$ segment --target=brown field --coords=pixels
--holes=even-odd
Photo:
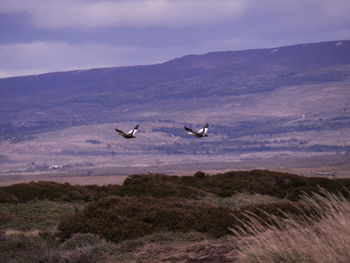
[[[235,170],[267,169],[307,176],[315,176],[317,172],[335,172],[337,178],[350,178],[350,157],[341,155],[333,155],[331,156],[316,156],[309,158],[299,157],[277,157],[262,159],[264,158],[249,158],[238,160],[234,160],[227,156],[222,157],[223,162],[218,161],[219,157],[213,158],[214,161],[210,161],[210,157],[205,157],[209,162],[200,162],[197,158],[196,162],[181,164],[182,163],[162,164],[157,165],[131,166],[90,167],[71,169],[63,169],[40,171],[14,172],[8,173],[0,173],[0,186],[9,185],[18,183],[42,180],[84,185],[95,184],[99,185],[114,184],[122,184],[124,180],[128,175],[135,174],[152,174],[159,173],[171,175],[190,175],[197,171],[203,171],[210,174]]]

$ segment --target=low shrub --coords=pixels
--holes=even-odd
[[[149,196],[159,198],[172,197],[176,197],[188,199],[197,199],[202,198],[211,194],[203,190],[196,188],[196,184],[195,186],[181,184],[181,181],[173,180],[178,176],[154,175],[135,175],[127,178],[124,182],[121,188],[119,193],[124,196]]]
[[[63,238],[68,238],[77,233],[90,233],[99,235],[108,240],[119,243],[126,240],[135,239],[148,235],[156,233],[173,232],[182,232],[186,233],[195,231],[202,233],[206,233],[214,237],[220,237],[228,234],[232,234],[229,229],[241,229],[245,221],[249,219],[254,215],[254,219],[262,224],[273,225],[274,223],[270,216],[278,218],[287,218],[290,214],[295,218],[303,218],[312,216],[316,219],[320,217],[318,213],[320,207],[316,205],[305,205],[301,202],[297,202],[283,201],[275,203],[263,204],[246,206],[233,210],[226,207],[221,207],[213,206],[197,201],[188,201],[184,199],[174,198],[164,198],[160,199],[149,197],[108,197],[93,203],[87,206],[81,211],[64,219],[59,225],[59,229]]]
[[[61,221],[67,214],[71,214],[77,209],[81,208],[86,204],[83,202],[71,202],[39,200],[37,201],[32,201],[23,203],[13,204],[6,203],[0,204],[0,230],[10,229],[24,231],[38,230],[45,231],[55,231],[59,221]]]
[[[193,176],[199,179],[201,179],[207,176],[206,175],[205,173],[201,171],[198,171],[194,173]]]
[[[99,237],[95,235],[88,233],[82,234],[84,233],[76,233],[78,234],[74,234],[70,239],[64,241],[59,247],[60,250],[72,250],[88,246],[93,246],[101,243],[102,241],[103,240]]]
[[[13,194],[8,192],[2,191],[0,191],[0,203],[17,203],[18,201],[17,197]]]
[[[117,196],[121,195],[120,191],[121,191],[122,186],[117,184],[111,184],[107,185],[101,185],[103,186],[97,185],[88,185],[82,186],[82,188],[87,189],[94,192],[95,193],[95,197],[94,200],[113,195],[117,195]]]
[[[116,250],[118,254],[129,253],[134,251],[141,247],[150,243],[157,243],[164,244],[164,242],[176,242],[185,243],[183,242],[190,243],[199,242],[205,240],[211,240],[212,238],[207,234],[196,232],[190,232],[186,233],[178,232],[164,232],[162,233],[156,233],[145,236],[137,239],[131,240],[126,240],[116,244]]]
[[[57,242],[52,235],[47,234],[38,236],[33,236],[22,234],[18,234],[8,235],[2,234],[0,237],[0,262],[32,263],[43,262],[50,262],[50,258],[52,253],[57,245]]]
[[[69,250],[59,251],[55,252],[53,256],[50,257],[51,262],[64,263],[95,263],[99,262],[99,257],[93,252],[93,248],[88,246],[86,247],[78,248],[73,250]]]
[[[78,186],[73,186],[69,184],[60,184],[55,182],[43,181],[38,182],[22,183],[4,187],[2,187],[2,190],[10,193],[16,196],[19,202],[25,202],[38,199],[57,200],[71,201],[74,200],[93,200],[93,194],[86,189]]]
[[[84,210],[66,218],[59,225],[59,229],[65,239],[76,233],[91,233],[100,235],[108,240],[116,242],[120,242],[124,240],[133,239],[157,232],[191,232],[195,231],[209,234],[213,236],[222,236],[229,233],[228,228],[233,221],[232,210],[224,207],[214,207],[207,204],[196,202],[188,202],[184,199],[174,198],[167,198],[159,199],[151,197],[109,197],[90,204]]]
[[[245,206],[252,205],[258,205],[263,204],[276,203],[281,201],[285,199],[282,199],[278,198],[267,195],[257,194],[241,193],[237,193],[229,197],[223,198],[213,196],[212,198],[211,196],[201,199],[201,201],[215,206],[224,206],[228,207],[232,209],[237,209]]]
[[[13,220],[13,216],[7,211],[2,209],[0,209],[0,225],[4,225],[12,221]]]
[[[77,201],[75,200],[90,201],[97,200],[103,197],[111,195],[118,195],[121,187],[120,185],[108,185],[104,186],[90,185],[87,186],[73,185],[66,183],[63,184],[54,182],[46,181],[38,181],[40,182],[21,183],[3,187],[0,187],[0,203],[9,202],[26,202],[34,200],[40,200],[65,201]]]
[[[76,200],[90,201],[100,199],[111,195],[118,196],[150,196],[158,198],[176,197],[188,199],[201,199],[208,196],[218,196],[222,198],[230,197],[238,193],[246,193],[268,195],[279,198],[286,198],[293,201],[300,199],[303,192],[309,193],[317,191],[321,187],[332,193],[340,193],[346,197],[350,197],[350,193],[348,190],[350,186],[350,179],[340,179],[332,180],[325,178],[318,178],[304,177],[291,174],[264,170],[254,170],[250,171],[233,171],[209,176],[200,171],[196,172],[193,176],[168,176],[159,174],[145,175],[137,175],[129,176],[124,182],[122,186],[118,185],[111,185],[101,186],[93,185],[83,186],[66,184],[61,184],[53,182],[33,182],[25,184],[17,184],[0,188],[0,202],[25,202],[36,199],[59,200],[71,201]]]
[[[160,198],[174,196],[192,199],[201,198],[210,193],[224,198],[232,196],[237,193],[244,192],[254,194],[270,195],[279,198],[286,198],[293,201],[300,199],[302,192],[306,193],[317,192],[320,187],[332,193],[340,193],[350,198],[350,192],[347,190],[350,186],[350,179],[339,179],[333,180],[326,178],[310,177],[306,177],[285,173],[263,170],[253,170],[251,171],[233,171],[209,176],[201,172],[197,172],[192,176],[176,176],[154,175],[141,175],[131,176],[126,179],[121,189],[122,195],[135,196],[147,195]],[[185,186],[191,188],[184,188]]]

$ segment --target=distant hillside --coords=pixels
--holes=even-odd
[[[0,79],[0,140],[15,143],[32,140],[33,150],[48,154],[47,150],[34,148],[38,141],[43,142],[38,136],[44,132],[51,132],[52,141],[64,139],[77,147],[63,147],[61,143],[51,146],[59,149],[60,155],[108,155],[129,152],[135,153],[180,154],[203,153],[207,154],[267,152],[349,152],[350,139],[348,131],[350,124],[350,40],[252,50],[216,52],[201,55],[189,55],[160,64],[143,66],[106,68],[53,73],[38,75]],[[141,124],[140,141],[133,149],[114,146],[115,136],[106,132],[116,126],[127,129],[136,122]],[[184,124],[198,127],[205,122],[210,122],[210,137],[205,141],[189,141],[182,129]],[[0,152],[0,162],[15,160],[4,152]],[[83,129],[78,146],[71,140]],[[23,147],[18,144],[12,152],[23,152]],[[101,143],[92,145],[89,141],[97,141]],[[65,130],[64,135],[54,131]]]
[[[193,98],[203,98],[233,96],[256,93],[264,93],[281,88],[290,86],[312,84],[334,83],[346,80],[350,77],[350,41],[305,44],[269,49],[248,50],[242,51],[214,52],[203,55],[190,55],[161,64],[145,66],[123,67],[52,73],[31,76],[0,79],[0,97],[1,123],[9,125],[17,120],[24,123],[36,122],[32,125],[55,127],[55,120],[60,120],[62,125],[73,125],[81,122],[80,118],[89,123],[97,121],[101,122],[110,121],[111,117],[101,118],[94,108],[99,107],[100,111],[120,108],[124,105],[131,104],[157,103],[163,100],[187,100]],[[39,116],[29,116],[25,119],[18,117],[28,111],[32,113],[39,112]],[[2,136],[10,135],[11,131],[1,131]],[[197,105],[187,105],[189,112]],[[113,121],[126,118],[114,116]],[[209,102],[208,109],[212,106]],[[50,116],[40,116],[46,114]],[[39,123],[45,121],[49,123]]]

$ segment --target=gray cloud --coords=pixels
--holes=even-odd
[[[350,0],[170,0],[118,0],[114,1],[82,0],[0,0],[0,33],[2,37],[0,47],[0,77],[76,69],[157,63],[188,54],[199,54],[211,51],[230,50],[279,46],[292,44],[346,39],[350,39]],[[14,39],[22,43],[11,43]],[[16,29],[24,34],[17,33]],[[1,18],[1,13],[6,15]]]
[[[274,26],[282,26],[288,24],[311,26],[322,25],[329,26],[340,21],[349,22],[350,2],[346,0],[293,0],[173,0],[120,0],[116,1],[76,0],[1,0],[0,5],[0,12],[9,14],[24,13],[29,16],[31,24],[39,28],[68,28],[73,27],[88,28],[112,26],[145,27],[169,27],[200,26],[234,20],[240,18],[248,17],[253,20],[260,17],[264,17],[267,23],[271,21],[277,22]]]
[[[25,12],[30,16],[32,24],[40,28],[90,27],[113,26],[121,26],[144,27],[154,26],[161,27],[178,27],[192,25],[202,25],[226,21],[237,17],[242,14],[245,9],[246,5],[244,0],[136,0],[102,1],[87,1],[77,0],[73,1],[65,0],[2,0],[0,4],[0,12],[7,13],[18,13]]]

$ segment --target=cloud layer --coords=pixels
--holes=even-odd
[[[77,69],[157,63],[188,54],[198,54],[214,51],[269,47],[301,43],[334,40],[350,39],[350,0],[170,0],[0,0],[0,77]]]
[[[26,13],[30,18],[31,23],[37,27],[42,28],[90,27],[115,26],[146,27],[154,26],[161,27],[178,27],[192,25],[203,25],[230,20],[235,18],[242,14],[246,6],[244,0],[155,0],[127,0],[111,1],[53,0],[49,1],[45,0],[2,0],[0,4],[0,12],[7,13]]]
[[[266,16],[266,20],[273,20],[287,23],[291,21],[297,23],[301,22],[308,26],[307,22],[324,24],[346,19],[350,23],[350,2],[346,0],[293,0],[174,0],[117,0],[113,1],[81,0],[0,0],[0,13],[14,14],[19,13],[26,14],[29,18],[30,23],[38,28],[44,28],[51,29],[76,27],[87,28],[113,26],[144,27],[169,27],[200,26],[228,21],[247,16],[254,21],[254,16]]]

